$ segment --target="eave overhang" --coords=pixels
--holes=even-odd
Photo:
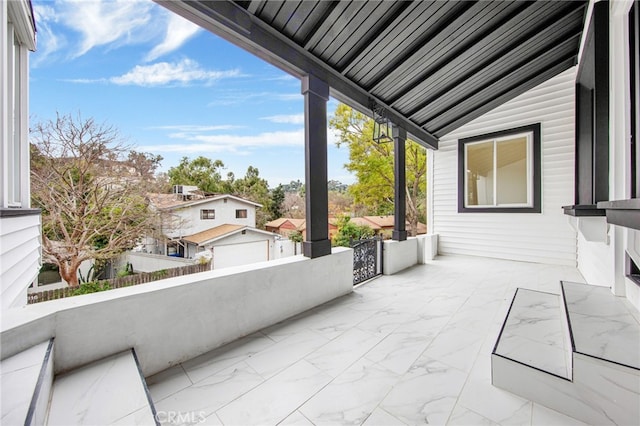
[[[588,1],[353,1],[263,0],[231,1],[156,0],[159,4],[299,78],[312,75],[326,82],[333,97],[368,115],[372,115],[371,106],[382,107],[392,123],[406,130],[410,137],[427,148],[437,149],[439,138],[560,73],[576,65]]]

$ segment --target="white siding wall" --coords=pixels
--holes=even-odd
[[[40,266],[40,215],[29,215],[16,217],[5,217],[0,219],[0,263],[1,309],[26,305],[27,299],[27,288],[36,280]]]
[[[171,237],[190,235],[225,224],[234,224],[243,225],[255,228],[256,221],[255,206],[229,198],[226,203],[221,199],[201,203],[175,211],[180,217],[183,224],[180,231],[178,230],[168,233]],[[210,219],[204,220],[200,219],[200,211],[203,209],[215,209],[215,219]],[[247,219],[238,219],[235,217],[236,209],[247,209]]]
[[[561,206],[574,204],[574,88],[575,68],[572,68],[451,133],[441,138],[438,151],[429,153],[434,156],[433,183],[430,187],[432,203],[433,227],[430,232],[439,234],[439,252],[443,254],[462,254],[554,264],[576,265],[576,232],[571,228]],[[541,122],[542,154],[542,214],[487,213],[457,213],[458,139],[532,124]]]

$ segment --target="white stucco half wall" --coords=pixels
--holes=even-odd
[[[299,256],[173,278],[142,285],[30,305],[3,316],[0,338],[2,359],[17,353],[54,336],[56,347],[54,361],[56,373],[67,371],[129,348],[135,349],[145,376],[153,374],[348,293],[353,289],[353,251],[347,248],[334,248],[332,255],[311,259]]]
[[[418,242],[417,237],[410,237],[405,241],[401,241],[387,240],[383,242],[383,275],[392,275],[419,263],[418,254]]]

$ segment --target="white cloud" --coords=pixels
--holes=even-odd
[[[205,143],[209,145],[222,146],[231,145],[235,147],[241,147],[245,148],[258,147],[291,146],[302,146],[304,142],[304,129],[292,131],[286,131],[264,132],[259,134],[242,136],[229,134],[225,135],[193,135],[186,137],[192,141]],[[175,134],[169,136],[182,138],[185,134]]]
[[[173,13],[168,13],[168,20],[164,40],[153,48],[146,58],[147,61],[152,61],[165,54],[174,51],[180,47],[197,33],[201,29],[198,26],[178,15]]]
[[[203,132],[208,131],[229,130],[241,128],[245,126],[229,125],[168,125],[164,126],[157,126],[150,128],[153,129],[175,130],[183,132]]]
[[[298,101],[302,102],[303,99],[301,94],[297,93],[258,92],[246,92],[235,91],[231,92],[218,94],[215,100],[206,105],[209,107],[235,105],[245,103],[250,101],[254,102],[258,102],[262,99],[285,101]]]
[[[110,78],[109,82],[119,85],[158,86],[179,84],[184,85],[194,82],[209,84],[221,79],[226,78],[237,77],[241,75],[239,70],[228,70],[224,71],[212,70],[205,70],[195,61],[188,59],[184,59],[179,62],[170,63],[168,62],[161,62],[149,65],[139,65],[135,67],[130,71],[120,76]]]
[[[216,135],[209,135],[185,132],[172,133],[168,136],[173,139],[181,139],[183,143],[157,145],[153,145],[140,147],[141,151],[158,152],[176,152],[188,154],[201,153],[216,153],[223,152],[244,153],[252,148],[285,147],[303,146],[304,142],[304,129],[300,129],[293,131],[287,131],[265,132],[253,135],[236,135],[232,134]]]
[[[261,117],[260,119],[269,121],[274,123],[297,124],[304,124],[304,114],[282,115],[277,115],[265,117]]]
[[[130,0],[117,0],[113,1],[97,0],[67,0],[60,3],[61,7],[59,11],[61,18],[65,25],[80,33],[81,37],[80,44],[73,53],[71,57],[80,57],[96,46],[140,43],[149,40],[158,34],[154,32],[154,26],[149,24],[152,18],[153,3],[148,1]]]
[[[45,61],[55,52],[59,50],[66,45],[66,39],[60,34],[52,30],[52,26],[58,22],[60,17],[56,10],[48,4],[35,4],[34,11],[38,34],[37,41],[37,49],[36,54],[32,56],[31,64],[36,66]]]

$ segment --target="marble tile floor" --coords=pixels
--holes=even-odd
[[[122,352],[56,377],[53,387],[47,421],[47,425],[65,426],[72,425],[96,425],[100,424],[121,425],[154,425],[154,419],[139,371],[131,350]]]
[[[380,277],[356,288],[353,293],[147,378],[147,382],[159,419],[164,424],[237,425],[400,425],[423,424],[477,425],[580,425],[579,421],[497,388],[491,386],[491,353],[517,287],[560,294],[560,280],[584,282],[576,268],[458,256],[440,256],[426,265],[419,265],[395,275]]]
[[[571,380],[571,367],[569,361],[571,349],[568,340],[565,345],[565,336],[566,321],[561,310],[561,297],[555,294],[524,289],[518,289],[515,296],[507,319],[499,341],[496,346],[495,353],[505,357],[566,379]]]
[[[586,286],[580,283],[564,282],[563,287],[576,351],[583,354],[616,362],[640,370],[640,326],[631,311],[633,308],[629,302],[620,298],[611,297],[611,292],[607,288],[592,286]]]

